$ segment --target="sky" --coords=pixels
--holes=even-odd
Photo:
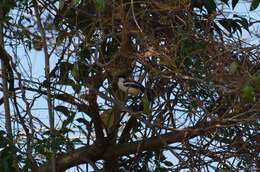
[[[23,47],[18,47],[17,50],[19,56],[20,62],[24,68],[25,69],[20,69],[24,71],[29,71],[30,70],[30,66],[33,66],[31,69],[32,76],[27,76],[42,81],[44,80],[44,55],[42,51],[36,51],[33,49],[29,52],[30,60],[29,62],[27,56],[26,58],[26,54],[24,51]],[[225,10],[224,14],[228,17],[232,16],[233,14],[237,14],[242,15],[247,18],[250,16],[256,20],[260,20],[260,7],[259,7],[255,10],[251,12],[249,10],[249,3],[243,2],[241,2],[236,6],[235,11],[231,11],[227,9]],[[46,109],[42,108],[43,107],[47,107],[46,99],[43,96],[40,101],[36,101],[33,110],[39,116],[42,121],[48,125],[48,118]],[[260,39],[253,35],[250,35],[248,32],[244,31],[242,35],[242,39],[243,41],[251,44],[260,45]],[[3,128],[4,124],[3,121],[4,123],[3,115],[4,111],[3,106],[0,106],[0,124]],[[56,63],[58,58],[54,56],[52,56],[50,60],[50,64],[52,69],[54,67]],[[168,151],[166,155],[170,161],[175,162],[178,160]],[[260,34],[260,24],[256,24],[251,27],[251,30],[255,31]],[[66,171],[68,172],[72,172],[77,170],[73,168],[69,170]],[[6,49],[8,50],[10,54],[12,54],[11,49]],[[28,96],[32,96],[34,95],[29,93]],[[56,124],[58,121],[58,119],[56,119]],[[2,93],[0,93],[0,96],[2,96]],[[187,170],[183,170],[182,172],[186,171]]]

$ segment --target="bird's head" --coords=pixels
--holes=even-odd
[[[118,82],[122,83],[126,81],[126,78],[122,76],[119,76],[118,81]]]

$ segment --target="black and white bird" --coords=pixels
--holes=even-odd
[[[137,95],[144,92],[145,90],[144,86],[138,82],[132,80],[128,80],[124,77],[120,77],[118,78],[118,82],[117,84],[119,89],[123,91],[124,92],[135,95]]]

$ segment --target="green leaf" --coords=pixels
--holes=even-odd
[[[133,118],[132,125],[131,125],[133,129],[133,133],[136,133],[141,131],[142,126],[141,122],[136,120],[136,118]]]
[[[105,0],[96,0],[96,10],[99,12],[103,12],[105,8]]]
[[[83,84],[88,76],[90,69],[89,71],[89,66],[85,65],[87,64],[79,63],[78,67],[80,76],[80,80],[81,82],[82,80]]]
[[[213,26],[216,32],[220,35],[222,35],[222,30],[216,23],[215,21],[213,24]]]
[[[223,20],[219,20],[219,22],[227,31],[231,33],[232,31],[231,24],[232,20],[230,19],[221,19]]]
[[[227,5],[228,7],[229,5],[228,1],[230,0],[220,0]]]
[[[73,64],[66,62],[61,62],[59,66],[59,72],[60,74],[58,83],[61,84],[69,85],[75,82],[72,81],[74,80],[69,79],[69,71],[73,68]],[[56,75],[55,72],[55,70],[53,74],[54,76]]]
[[[230,66],[229,67],[229,73],[232,74],[236,73],[237,69],[238,69],[238,65],[237,62],[232,62]]]
[[[54,108],[55,110],[60,112],[64,114],[66,116],[70,116],[71,112],[67,109],[67,107],[59,105],[60,106],[57,106]]]
[[[233,19],[234,17],[239,18],[235,20],[236,22],[242,24],[240,25],[250,33],[249,31],[249,27],[250,25],[247,19],[243,17],[236,15],[235,16],[234,14]]]
[[[81,145],[82,141],[80,138],[75,138],[71,140],[74,144],[75,143],[79,144],[80,143]]]
[[[164,167],[156,167],[155,172],[168,172],[168,169]]]
[[[111,128],[113,125],[115,119],[115,115],[113,109],[109,109],[105,111],[101,114],[101,119],[103,123],[106,128]]]
[[[62,122],[62,129],[65,128],[64,132],[63,130],[62,132],[67,133],[73,130],[68,130],[66,127],[67,125],[72,123],[74,119],[76,113],[74,112],[69,114],[72,114],[66,117],[68,118]]]
[[[92,58],[91,57],[91,51],[89,47],[81,46],[80,45],[80,49],[77,51],[76,55],[77,53],[77,57],[78,56],[83,60]]]
[[[260,90],[260,73],[256,74],[253,76],[253,85],[256,90]]]
[[[80,2],[80,0],[72,0],[72,5],[75,6],[79,4]]]
[[[59,3],[59,9],[63,9],[65,1],[66,0],[60,0]]]
[[[239,31],[239,32],[242,36],[242,27],[234,20],[233,19],[232,26],[233,32]]]
[[[0,160],[1,158],[0,165],[0,172],[8,172],[15,171],[12,165],[14,158],[13,153],[12,155],[12,150],[10,149],[13,149],[9,146],[4,147],[6,148],[0,150]]]
[[[77,64],[74,64],[72,69],[71,72],[72,75],[76,81],[79,81],[80,79],[80,72]]]
[[[89,121],[88,121],[84,118],[77,118],[76,120],[77,122],[82,123],[87,126],[88,125],[90,125]]]
[[[204,2],[205,8],[206,8],[209,14],[210,14],[216,11],[216,4],[214,0],[207,0],[205,1]]]
[[[247,85],[246,83],[242,89],[242,99],[246,101],[251,101],[254,97],[255,94],[254,89],[248,82]]]
[[[232,0],[232,8],[234,9],[237,4],[239,0]]]
[[[79,84],[74,83],[72,84],[71,85],[73,89],[76,93],[79,93],[81,89],[81,85]]]
[[[250,11],[252,11],[256,9],[259,5],[260,4],[260,0],[253,0],[250,7]]]
[[[57,45],[61,45],[67,36],[68,37],[72,35],[70,34],[72,33],[68,32],[62,30],[60,31],[59,32],[57,38],[56,36],[56,41]]]
[[[241,32],[239,33],[242,34],[242,26],[246,24],[244,22],[246,21],[242,21],[238,19],[233,19],[229,18],[231,19],[222,19],[217,21],[230,33],[233,33],[237,31]],[[240,23],[241,25],[238,24]],[[235,15],[234,17],[236,17]]]
[[[15,2],[17,1],[7,0],[3,0],[5,1],[0,1],[0,7],[1,9],[0,10],[2,11],[3,17],[8,16],[7,14],[13,9],[11,8],[14,8],[16,4]]]
[[[142,100],[143,106],[143,113],[144,113],[148,115],[151,113],[150,107],[150,103],[148,99],[147,93],[146,92]]]
[[[0,148],[5,148],[8,144],[8,139],[6,137],[6,132],[2,130],[0,130]]]
[[[1,137],[7,134],[6,133],[4,130],[0,130],[0,135]]]
[[[171,167],[169,166],[173,166],[173,163],[169,161],[165,161],[167,160],[163,161],[163,162],[165,165]]]

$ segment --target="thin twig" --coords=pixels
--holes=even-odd
[[[134,21],[136,25],[140,31],[142,34],[143,32],[137,21],[136,16],[135,18],[134,7],[133,0],[131,0],[131,10],[133,17]]]
[[[44,28],[42,24],[40,15],[38,7],[37,0],[33,0],[33,4],[37,21],[37,25],[38,25],[41,36],[41,37],[43,40],[45,60],[45,75],[46,81],[49,85],[50,81],[50,77],[49,73],[50,69],[49,60],[50,56],[48,52],[47,41],[47,40]],[[54,116],[52,102],[51,94],[51,90],[49,86],[47,88],[47,98],[48,110],[50,127],[50,131],[52,139],[52,143],[54,140]],[[52,155],[51,159],[52,165],[52,172],[56,172],[56,168],[55,155],[56,154],[54,149],[52,147]]]

